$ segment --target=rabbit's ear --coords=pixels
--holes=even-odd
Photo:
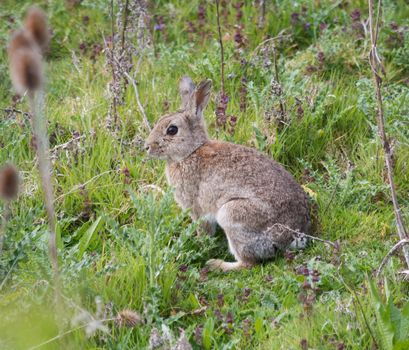
[[[212,86],[212,82],[210,79],[206,79],[201,82],[200,83],[197,87],[195,92],[194,99],[195,113],[197,118],[201,118],[203,116],[203,112],[207,105],[210,97]]]
[[[187,76],[183,76],[180,81],[179,84],[179,91],[181,96],[182,104],[182,109],[184,109],[188,108],[189,104],[190,104],[193,92],[195,89],[195,85],[191,78]]]

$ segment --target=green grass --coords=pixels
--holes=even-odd
[[[249,0],[243,8],[243,33],[247,39],[245,48],[239,53],[234,42],[235,9],[230,5],[227,19],[222,18],[222,26],[226,55],[226,90],[230,98],[227,113],[238,118],[234,131],[215,129],[215,96],[220,87],[220,60],[214,3],[206,2],[204,34],[186,32],[187,24],[191,20],[196,26],[198,1],[152,1],[148,11],[155,17],[164,16],[166,30],[153,32],[154,48],[146,52],[138,77],[140,96],[151,124],[166,112],[165,101],[172,111],[179,106],[178,79],[187,73],[195,80],[212,78],[215,92],[205,114],[211,136],[258,148],[281,162],[313,196],[318,233],[322,238],[341,243],[338,253],[317,241],[291,258],[281,255],[271,262],[249,270],[226,274],[205,272],[202,267],[209,258],[230,258],[223,232],[212,237],[196,236],[197,224],[176,206],[164,175],[164,163],[147,159],[134,140],[136,135],[143,139],[147,136],[131,85],[127,89],[124,105],[119,107],[120,129],[115,135],[106,128],[109,99],[107,87],[111,74],[103,53],[92,63],[89,49],[84,55],[79,48],[80,43],[102,44],[102,34],[110,35],[109,1],[86,1],[72,8],[62,2],[37,2],[47,11],[54,34],[47,65],[47,113],[54,166],[64,313],[60,316],[54,308],[50,266],[48,261],[46,217],[31,138],[29,121],[21,113],[11,116],[3,110],[12,104],[12,89],[8,74],[6,50],[0,51],[0,164],[11,161],[21,170],[22,186],[18,200],[12,204],[13,215],[8,225],[4,252],[0,258],[0,349],[25,349],[48,340],[62,332],[73,331],[46,345],[41,349],[141,349],[149,347],[149,337],[154,328],[177,339],[182,328],[194,349],[372,349],[375,343],[383,344],[368,283],[383,257],[397,240],[381,145],[377,137],[374,94],[367,58],[369,41],[354,30],[350,13],[360,8],[362,20],[367,17],[366,1],[337,2],[283,1],[268,2],[265,27],[257,28],[258,9]],[[387,71],[383,90],[388,133],[394,141],[395,177],[405,222],[409,226],[409,89],[407,80],[409,37],[407,32],[399,45],[389,43],[392,21],[403,27],[407,21],[409,7],[406,1],[385,1],[383,30],[380,37],[380,47]],[[121,328],[109,320],[107,333],[98,332],[89,338],[71,322],[82,311],[96,314],[95,297],[101,298],[107,319],[126,308],[143,314],[144,324],[133,328]],[[282,98],[288,113],[287,125],[280,129],[264,116],[280,102],[269,92],[274,66],[263,64],[272,58],[271,52],[264,57],[258,46],[268,37],[275,37],[282,31],[290,36],[277,44],[278,66],[284,93]],[[19,26],[30,3],[26,1],[5,1],[0,8],[0,42],[5,49],[11,30]],[[385,270],[389,298],[400,309],[408,299],[408,288],[395,274],[404,266],[394,257]],[[299,267],[305,265],[319,273],[318,281],[313,282],[314,291],[302,287],[310,277],[300,274]],[[247,111],[240,111],[240,81],[244,72],[247,79]],[[76,133],[82,138],[66,149],[58,146],[71,140]],[[293,12],[301,13],[298,23],[292,23]],[[16,109],[29,111],[25,100]],[[83,23],[82,16],[89,16],[89,25]],[[324,53],[323,63],[318,60],[318,52]],[[244,69],[240,63],[241,58],[248,62]],[[73,53],[78,59],[77,67],[73,63]]]

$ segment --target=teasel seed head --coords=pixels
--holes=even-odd
[[[40,47],[43,53],[44,53],[48,46],[50,38],[50,35],[48,27],[47,18],[43,10],[33,5],[28,11],[25,20],[25,28],[39,47]]]
[[[13,200],[17,197],[19,186],[19,175],[17,169],[12,164],[7,164],[0,168],[0,198],[7,201]]]
[[[138,325],[143,323],[143,319],[139,314],[134,311],[125,309],[125,310],[120,311],[117,315],[115,321],[119,326],[125,326],[129,328],[132,328]]]
[[[37,45],[25,30],[20,30],[13,35],[8,48],[9,63],[11,78],[15,89],[18,94],[23,95],[25,91],[29,91],[31,93],[41,88],[43,79],[42,57]]]

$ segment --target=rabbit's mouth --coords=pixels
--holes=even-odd
[[[168,157],[164,154],[158,149],[155,148],[148,145],[145,145],[145,148],[148,158],[166,160]]]

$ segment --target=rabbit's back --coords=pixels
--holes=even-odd
[[[293,229],[307,232],[309,225],[309,215],[307,198],[304,192],[289,172],[288,172],[278,163],[254,149],[225,142],[209,141],[181,162],[169,164],[167,170],[168,180],[175,188],[175,198],[183,207],[192,209],[198,217],[216,213],[224,204],[237,199],[247,199],[253,201],[257,207],[257,214],[250,218],[252,227],[264,230],[275,223],[280,223]]]

